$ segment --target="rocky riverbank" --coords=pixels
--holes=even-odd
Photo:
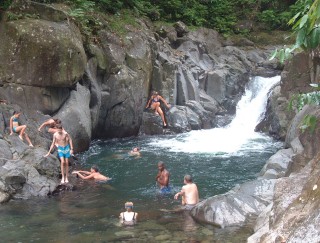
[[[178,22],[173,26],[154,26],[147,20],[137,20],[139,27],[128,26],[125,38],[121,38],[107,28],[107,23],[90,42],[84,42],[78,27],[65,10],[66,6],[41,4],[30,1],[21,2],[9,10],[22,16],[37,16],[37,18],[26,17],[10,21],[5,13],[0,25],[0,98],[7,100],[7,104],[1,104],[0,137],[0,202],[5,202],[13,198],[29,198],[33,196],[45,196],[53,192],[59,180],[59,160],[53,156],[43,158],[52,138],[47,134],[38,132],[37,127],[46,119],[52,116],[60,118],[65,128],[72,136],[76,152],[86,151],[92,139],[134,136],[141,134],[153,135],[184,132],[193,129],[210,128],[227,124],[230,119],[250,77],[256,75],[268,76],[279,74],[281,69],[277,63],[266,60],[274,47],[258,47],[246,39],[236,42],[222,38],[216,31],[202,28],[191,32],[183,23]],[[287,106],[293,93],[311,90],[307,83],[318,80],[318,59],[300,53],[285,66],[280,85],[274,88],[268,103],[268,113],[257,129],[286,140],[286,147],[270,158],[257,180],[236,187],[226,195],[219,195],[201,202],[191,213],[197,220],[225,227],[245,224],[252,219],[256,220],[255,234],[249,238],[248,242],[271,242],[282,236],[289,242],[319,242],[319,215],[317,207],[319,198],[318,180],[320,171],[318,163],[319,128],[315,133],[301,132],[299,127],[305,114],[313,114],[318,117],[318,107],[308,107],[296,115],[294,111],[288,113]],[[165,112],[169,128],[163,129],[160,117],[144,110],[150,90],[157,90],[173,107]],[[15,135],[9,136],[8,127],[13,110],[23,110],[22,123],[28,125],[28,133],[36,147],[31,149]]]

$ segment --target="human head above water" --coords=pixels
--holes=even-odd
[[[163,169],[164,171],[165,166],[164,162],[160,161],[159,163],[158,161],[158,169],[162,171]]]
[[[192,183],[193,181],[192,176],[190,175],[186,175],[185,174],[184,179],[186,182],[187,183]]]
[[[99,172],[99,168],[95,165],[94,165],[90,168],[96,172]]]
[[[125,205],[126,210],[127,209],[131,209],[132,211],[133,207],[133,203],[131,202],[126,202]]]
[[[131,150],[134,152],[139,152],[140,150],[140,148],[139,147],[135,147]]]

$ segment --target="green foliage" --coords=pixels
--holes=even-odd
[[[292,108],[297,108],[298,112],[299,111],[306,105],[309,104],[320,105],[320,91],[319,91],[310,92],[310,93],[294,95],[291,99],[289,104],[289,108],[294,109]]]
[[[284,1],[272,0],[177,0],[83,0],[32,0],[43,3],[62,3],[67,4],[71,7],[70,16],[78,22],[82,30],[86,34],[100,27],[96,18],[97,12],[115,15],[125,12],[123,10],[129,10],[131,15],[138,17],[142,17],[146,16],[155,21],[165,21],[169,22],[182,21],[189,26],[213,28],[222,33],[227,33],[238,32],[244,33],[251,30],[238,28],[237,24],[248,20],[256,22],[259,21],[270,29],[287,28],[286,24],[292,16],[294,8],[291,8],[290,3],[297,0]],[[0,7],[5,4],[6,8],[10,5],[11,1],[5,0]],[[314,36],[318,35],[316,30]],[[120,17],[119,21],[123,21]],[[314,45],[314,37],[312,42]],[[121,14],[121,17],[125,16]]]
[[[301,128],[302,132],[305,132],[308,128],[311,133],[313,133],[315,131],[317,123],[317,117],[316,117],[312,115],[307,115],[303,118],[302,125],[300,126],[300,130]]]
[[[314,49],[318,47],[320,43],[320,0],[299,0],[297,6],[303,8],[295,14],[290,20],[288,24],[293,26],[292,28],[294,33],[296,36],[296,41],[293,46],[288,48],[284,48],[280,50],[276,50],[271,58],[278,57],[281,62],[290,57],[290,55],[294,51],[299,49],[306,50]]]

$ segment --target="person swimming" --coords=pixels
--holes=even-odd
[[[126,202],[125,205],[126,212],[121,212],[119,217],[122,224],[125,225],[133,225],[137,222],[138,214],[139,213],[133,212],[133,203],[131,202]]]
[[[171,189],[169,185],[170,174],[168,170],[165,167],[165,166],[164,162],[160,161],[158,164],[158,173],[155,179],[156,179],[156,183],[159,185],[160,189],[160,193],[162,194],[166,194],[171,192]]]
[[[85,180],[89,179],[93,179],[100,182],[105,182],[110,180],[113,178],[107,177],[105,176],[100,173],[98,167],[96,166],[92,166],[90,170],[91,171],[73,171],[72,174],[76,174],[81,178]]]
[[[140,148],[138,147],[134,147],[129,153],[130,156],[134,156],[141,157]]]

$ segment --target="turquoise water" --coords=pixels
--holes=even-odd
[[[178,206],[181,202],[173,200],[173,194],[181,189],[183,177],[187,173],[194,176],[194,181],[198,184],[201,200],[227,191],[235,185],[255,178],[267,159],[279,148],[280,144],[267,137],[247,142],[253,144],[252,149],[246,148],[245,153],[239,150],[236,154],[216,153],[192,153],[172,152],[168,149],[161,149],[154,145],[155,140],[160,143],[174,137],[141,137],[117,140],[101,141],[94,141],[87,152],[79,156],[78,168],[89,169],[92,164],[98,165],[102,173],[113,178],[111,184],[97,184],[92,181],[84,181],[75,177],[71,177],[71,182],[76,185],[77,190],[70,192],[65,192],[58,196],[44,199],[36,199],[24,201],[13,201],[0,207],[0,236],[3,242],[116,242],[120,241],[147,242],[161,241],[176,242],[244,242],[252,230],[245,228],[236,228],[220,229],[196,223],[188,215],[179,213],[165,212],[161,209],[170,210]],[[154,180],[157,173],[157,164],[160,160],[165,162],[171,174],[171,180],[172,194],[164,196],[159,194]],[[134,202],[134,210],[139,213],[139,222],[136,226],[127,228],[120,225],[118,217],[126,201]],[[130,157],[127,153],[133,146],[141,146],[142,158]],[[264,146],[263,150],[255,149],[259,144]]]

